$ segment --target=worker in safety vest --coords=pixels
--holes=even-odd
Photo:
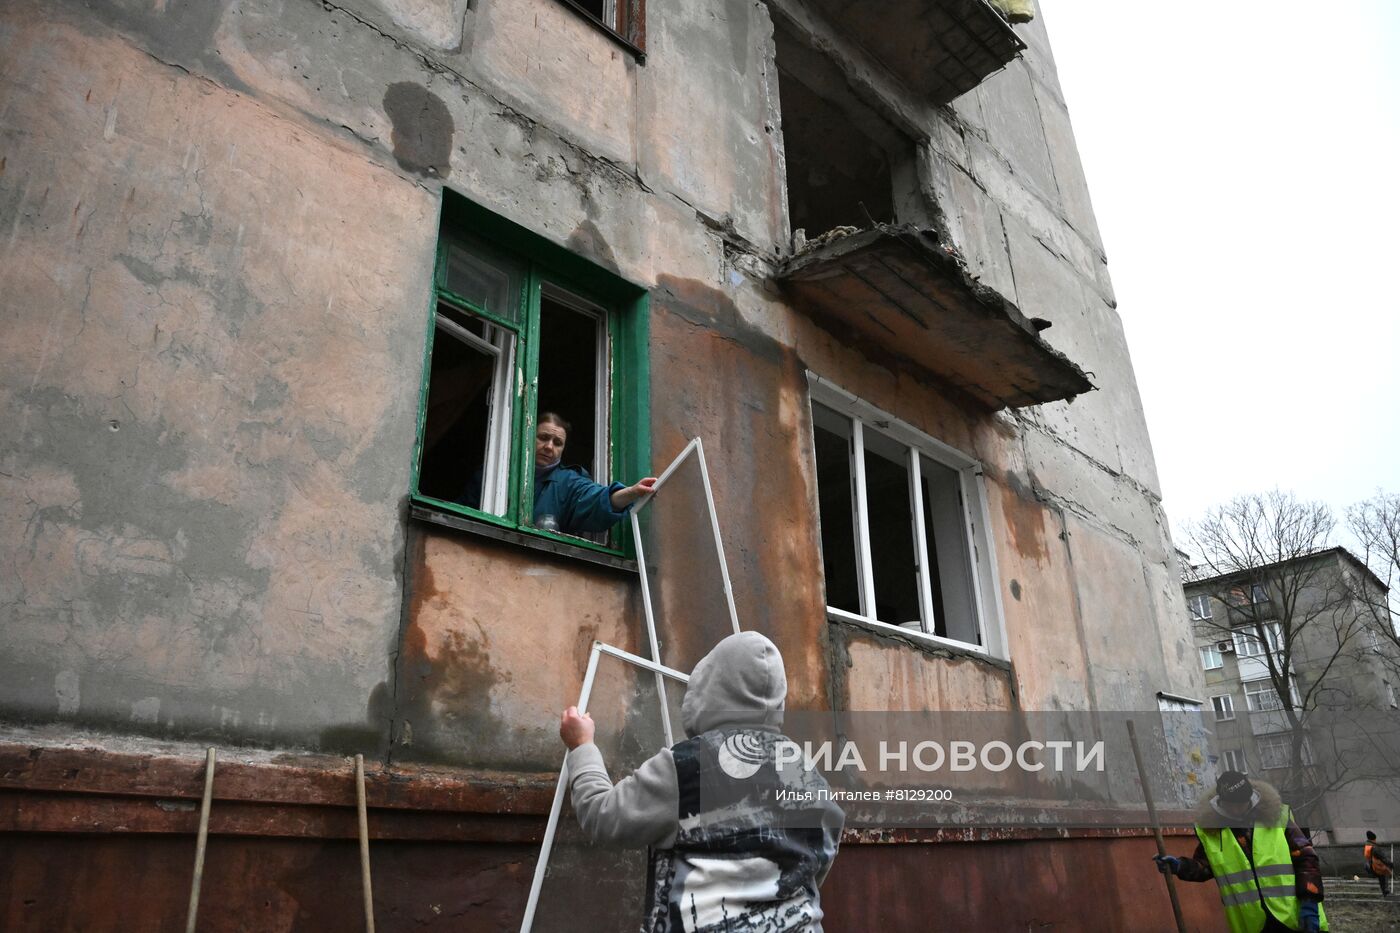
[[[1382,895],[1386,897],[1390,896],[1392,892],[1392,885],[1393,867],[1389,859],[1382,853],[1380,848],[1377,844],[1377,835],[1372,831],[1366,831],[1366,837],[1367,841],[1363,850],[1364,863],[1368,873],[1377,878]]]
[[[1231,933],[1280,933],[1284,931],[1325,931],[1329,927],[1322,907],[1323,891],[1318,858],[1307,836],[1299,829],[1277,791],[1265,782],[1252,782],[1242,772],[1226,771],[1217,780],[1215,793],[1204,797],[1197,815],[1196,832],[1199,840],[1193,857],[1154,856],[1159,870],[1187,881],[1202,882],[1213,878],[1217,883]]]

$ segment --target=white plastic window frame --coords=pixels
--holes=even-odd
[[[1247,774],[1248,772],[1248,765],[1247,758],[1242,750],[1238,749],[1228,749],[1222,752],[1222,760],[1227,770],[1232,770]]]
[[[655,662],[600,642],[593,642],[577,705],[581,713],[587,713],[600,656],[605,655],[654,673],[658,683],[659,711],[667,747],[675,743],[663,684],[666,678],[687,685],[690,676]],[[519,933],[531,933],[533,924],[564,802],[570,783],[566,754],[556,785],[556,789],[531,884]]]
[[[512,444],[513,410],[515,395],[513,383],[517,342],[512,332],[476,315],[468,308],[440,299],[439,308],[435,313],[435,326],[446,335],[493,359],[493,367],[488,414],[486,448],[483,463],[480,510],[495,515],[504,515],[508,502],[510,476],[509,461]],[[465,316],[482,322],[485,338],[478,336],[441,311],[442,304]]]
[[[1201,655],[1203,670],[1207,671],[1223,669],[1223,656],[1216,644],[1210,645],[1201,646],[1199,650]]]
[[[1292,752],[1292,737],[1289,733],[1258,735],[1256,742],[1260,755],[1262,770],[1278,770],[1290,767]],[[1301,764],[1306,767],[1314,764],[1314,759],[1309,740],[1305,736],[1300,749]]]
[[[658,477],[651,492],[640,497],[630,511],[631,527],[641,582],[642,599],[650,650],[653,658],[658,663],[663,663],[663,646],[660,641],[652,602],[650,581],[648,576],[645,547],[640,525],[640,515],[649,503],[659,494],[675,472],[692,455],[698,460],[706,499],[711,532],[719,560],[726,607],[730,617],[732,632],[740,632],[732,584],[728,571],[702,440],[696,436],[676,457]]]
[[[1233,634],[1237,656],[1247,658],[1262,658],[1267,653],[1278,654],[1282,649],[1283,640],[1280,622],[1267,622],[1263,624],[1266,640],[1262,642],[1252,628],[1236,630]]]
[[[1212,617],[1211,597],[1205,594],[1188,597],[1188,607],[1192,621],[1209,621]]]
[[[1271,678],[1260,678],[1242,682],[1250,712],[1281,712],[1283,708],[1282,700],[1274,686]],[[1289,683],[1291,697],[1295,710],[1301,703],[1296,680],[1290,676]]]
[[[852,419],[855,449],[851,473],[854,490],[857,578],[862,611],[854,613],[827,605],[827,618],[854,623],[877,630],[889,631],[936,646],[950,646],[1007,660],[1005,624],[994,549],[987,531],[991,524],[981,462],[926,434],[815,373],[808,371],[809,401],[826,407]],[[928,631],[916,631],[882,621],[872,615],[875,598],[866,495],[862,433],[866,423],[910,449],[909,470],[917,568],[916,573],[923,625],[930,629],[934,623],[930,581],[926,572],[929,560],[924,524],[918,454],[958,472],[962,496],[964,525],[971,565],[974,623],[981,639],[980,644],[940,636]],[[809,439],[814,455],[815,437]]]
[[[1235,713],[1232,694],[1224,694],[1211,696],[1215,722],[1231,721],[1235,719]]]
[[[586,712],[600,656],[604,654],[655,673],[664,739],[668,747],[674,744],[674,734],[666,699],[665,682],[667,678],[688,685],[689,676],[661,664],[663,646],[659,639],[646,568],[646,560],[638,516],[689,457],[695,457],[699,464],[706,499],[709,522],[721,568],[722,586],[733,633],[740,631],[730,578],[724,553],[713,493],[701,438],[693,438],[660,475],[651,493],[638,500],[631,511],[631,520],[641,581],[645,627],[652,656],[649,660],[601,642],[594,642],[584,676],[578,704],[580,711]],[[562,764],[521,927],[521,933],[530,933],[533,923],[565,797],[570,782],[566,756]]]

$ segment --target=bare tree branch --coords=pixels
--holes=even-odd
[[[1216,581],[1209,617],[1194,619],[1199,634],[1233,642],[1238,654],[1261,662],[1270,690],[1252,692],[1260,709],[1251,704],[1252,714],[1278,715],[1276,735],[1288,735],[1289,768],[1280,788],[1304,815],[1327,793],[1355,781],[1393,781],[1400,770],[1400,743],[1379,714],[1389,712],[1376,697],[1377,690],[1357,690],[1358,670],[1372,670],[1367,633],[1385,619],[1384,631],[1400,659],[1400,637],[1389,623],[1391,615],[1381,587],[1357,586],[1358,573],[1347,553],[1332,544],[1338,522],[1327,505],[1277,490],[1240,497],[1210,510],[1203,519],[1187,527],[1187,538],[1203,563],[1194,580]],[[1378,560],[1390,554],[1389,573],[1395,575],[1400,547],[1400,497],[1379,496],[1348,511],[1348,526]]]

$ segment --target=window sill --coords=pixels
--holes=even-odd
[[[638,572],[637,561],[561,541],[554,538],[511,529],[448,512],[442,511],[414,502],[410,506],[410,518],[506,543],[559,556],[578,560],[634,574]]]
[[[1006,672],[1011,672],[1011,661],[990,655],[984,648],[862,617],[841,610],[827,607],[827,619],[829,623],[841,623],[865,629],[874,634],[903,643],[924,652],[943,658],[955,658],[979,661]]]

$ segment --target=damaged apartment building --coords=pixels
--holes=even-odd
[[[627,525],[574,535],[531,514],[533,437],[541,412],[569,419],[567,461],[624,484],[657,473],[696,436],[704,442],[739,622],[774,639],[787,661],[790,708],[813,710],[1147,710],[1204,693],[1138,391],[1043,21],[974,0],[899,0],[880,8],[822,0],[11,0],[0,7],[0,786],[0,929],[176,929],[184,919],[207,745],[219,748],[200,910],[201,929],[353,929],[361,922],[352,755],[364,754],[379,929],[518,929],[562,751],[555,731],[595,641],[645,653],[636,549]],[[849,831],[823,894],[828,930],[923,929],[932,910],[953,929],[1082,928],[1089,910],[1109,929],[1149,929],[1167,908],[1145,830]],[[1183,891],[1187,916],[1213,923],[1212,891]],[[660,572],[685,548],[679,536],[654,550]]]

